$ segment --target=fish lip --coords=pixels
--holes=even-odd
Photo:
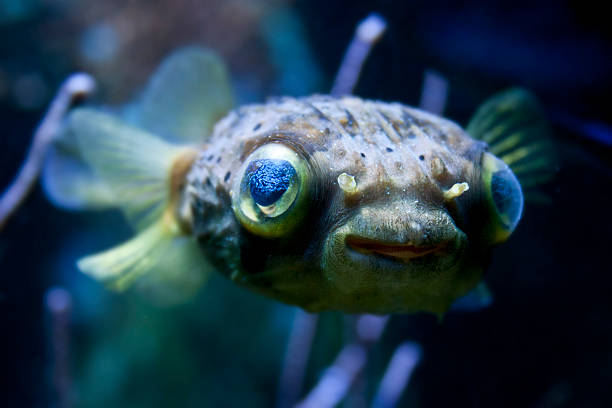
[[[356,252],[366,255],[382,257],[388,259],[405,263],[409,262],[414,259],[423,257],[428,255],[442,252],[446,249],[448,242],[432,244],[418,245],[411,242],[387,242],[360,236],[356,235],[347,235],[345,239],[345,244],[347,248]]]

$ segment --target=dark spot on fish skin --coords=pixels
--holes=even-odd
[[[419,155],[419,160],[423,161],[425,159],[424,155]]]
[[[213,160],[214,156],[213,154],[212,154],[208,156],[207,159],[209,161]]]
[[[262,125],[263,124],[259,123],[258,124],[257,123],[253,129],[253,131],[256,131],[260,129]]]
[[[323,131],[323,133],[325,136],[329,136],[330,132],[331,132],[329,128],[325,128]]]
[[[210,187],[212,187],[212,183],[209,177],[208,176],[205,180],[205,184]]]
[[[221,162],[221,156],[219,156],[216,161],[217,164]]]
[[[224,181],[225,182],[227,182],[229,179],[231,175],[231,172],[229,171],[225,174]]]
[[[365,158],[367,156],[362,152],[360,153],[361,157]]]
[[[388,147],[386,149],[387,152],[393,152],[393,149]]]

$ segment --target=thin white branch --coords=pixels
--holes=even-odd
[[[448,93],[448,81],[443,76],[432,70],[426,70],[424,76],[420,103],[419,106],[422,109],[438,115],[442,115],[446,105]]]
[[[326,369],[321,379],[315,387],[301,403],[296,406],[296,408],[330,408],[336,406],[345,396],[354,380],[364,367],[366,362],[366,351],[364,346],[359,344],[349,344],[343,348],[335,360],[332,366]]]
[[[0,198],[0,230],[4,227],[7,221],[23,202],[33,187],[41,171],[48,148],[58,130],[61,120],[74,102],[91,94],[95,88],[95,80],[86,73],[76,73],[67,78],[61,86],[44,117],[35,132],[29,152],[16,178]]]
[[[382,36],[386,29],[386,22],[383,17],[375,13],[372,13],[358,25],[354,37],[348,47],[341,64],[331,91],[331,95],[343,95],[352,93],[356,85],[364,63],[372,48]]]
[[[293,406],[298,400],[302,390],[303,380],[307,365],[312,344],[316,330],[318,319],[318,315],[308,313],[298,308],[294,317],[293,323],[288,342],[279,384],[276,407],[279,408],[285,408]]]
[[[422,353],[421,348],[418,344],[409,342],[404,342],[397,348],[392,356],[387,369],[380,383],[378,391],[373,401],[372,408],[392,408],[396,406],[404,390],[409,382],[411,375],[421,359]]]
[[[47,291],[45,297],[45,306],[51,318],[51,341],[53,356],[53,379],[56,395],[57,406],[60,408],[68,408],[72,406],[72,381],[70,373],[70,323],[72,307],[72,297],[66,289],[59,287],[54,287]]]
[[[357,320],[357,341],[343,347],[331,366],[325,370],[320,380],[306,397],[297,407],[302,408],[332,408],[344,399],[355,380],[363,370],[367,361],[368,349],[379,340],[388,321],[389,316],[362,315]]]

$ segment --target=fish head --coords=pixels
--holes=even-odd
[[[449,146],[432,142],[431,138],[411,141],[407,138],[385,145],[376,141],[349,137],[311,116],[293,115],[289,121],[273,120],[274,126],[262,129],[254,121],[244,125],[249,110],[219,125],[208,149],[202,153],[188,183],[194,196],[195,231],[209,259],[233,281],[274,298],[313,311],[332,310],[375,313],[408,312],[423,310],[443,314],[454,300],[474,287],[481,278],[484,261],[493,242],[485,233],[488,223],[482,213],[488,210],[483,195],[480,166],[485,147],[466,136],[450,134],[445,137],[462,137],[455,154]],[[380,129],[365,129],[370,136]],[[462,132],[453,126],[451,132]]]

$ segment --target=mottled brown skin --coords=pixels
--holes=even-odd
[[[230,113],[217,124],[205,150],[200,154],[189,173],[183,201],[192,208],[193,230],[213,264],[233,281],[284,302],[298,305],[310,311],[334,310],[377,313],[428,311],[442,315],[454,300],[474,287],[480,278],[490,245],[482,240],[480,161],[485,145],[472,139],[453,122],[401,104],[368,101],[353,97],[313,96],[299,99],[284,98],[261,105],[244,106]],[[231,205],[231,190],[240,167],[252,151],[267,143],[283,143],[294,149],[308,161],[314,180],[308,212],[296,230],[281,238],[265,239],[247,231],[234,215]],[[468,182],[469,190],[449,203],[442,194],[456,183]],[[354,176],[358,188],[353,192],[344,192],[336,179],[343,173]],[[401,256],[395,256],[395,248],[400,248]]]

